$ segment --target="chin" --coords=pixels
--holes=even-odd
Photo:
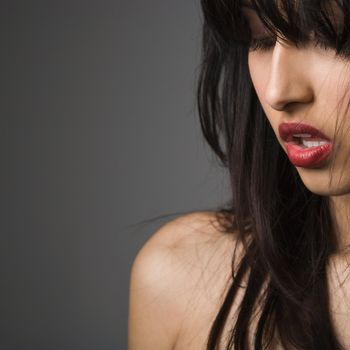
[[[339,196],[346,195],[350,194],[350,183],[349,179],[341,179],[333,177],[331,184],[329,177],[323,176],[317,176],[316,174],[312,175],[304,175],[299,172],[301,180],[302,180],[306,188],[313,193],[322,196]]]

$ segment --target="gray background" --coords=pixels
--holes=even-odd
[[[0,349],[66,349],[126,349],[129,271],[134,257],[145,240],[161,225],[175,216],[145,224],[137,223],[159,215],[207,209],[223,202],[225,194],[224,175],[201,136],[196,112],[195,87],[200,55],[200,12],[198,0],[156,0],[34,1],[0,0],[1,69],[0,74],[1,103],[0,146],[1,162],[0,321]]]

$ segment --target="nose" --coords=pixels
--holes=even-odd
[[[273,50],[269,77],[265,92],[265,98],[267,102],[273,109],[281,111],[285,109],[292,103],[308,103],[312,101],[314,97],[310,80],[308,79],[307,68],[308,64],[306,51],[295,47],[286,43],[277,41]]]

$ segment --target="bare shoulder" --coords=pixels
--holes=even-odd
[[[173,349],[183,335],[184,325],[188,322],[196,322],[196,317],[203,320],[202,304],[211,305],[216,310],[222,300],[223,293],[231,275],[232,256],[235,243],[235,237],[221,232],[215,213],[211,212],[195,212],[177,218],[163,225],[144,245],[137,255],[134,261],[131,274],[129,312],[129,350],[146,349]],[[212,319],[213,313],[209,307],[203,312]]]

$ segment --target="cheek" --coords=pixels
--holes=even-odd
[[[337,132],[342,141],[350,144],[350,93],[350,69],[342,62],[336,62],[332,61],[333,65],[329,65],[322,70],[315,71],[312,77],[314,83],[318,88],[315,94],[315,106],[317,106],[317,116],[313,116],[320,119],[325,124],[327,128],[333,132]]]
[[[349,79],[350,75],[350,72],[348,68],[341,65],[334,64],[329,70],[326,76],[322,81],[320,78],[318,86],[320,86],[318,95],[320,103],[324,109],[328,114],[328,116],[333,118],[338,112],[340,117],[345,114],[348,116],[349,114],[349,110],[347,110],[350,98],[350,83]],[[319,79],[315,74],[315,80]]]

